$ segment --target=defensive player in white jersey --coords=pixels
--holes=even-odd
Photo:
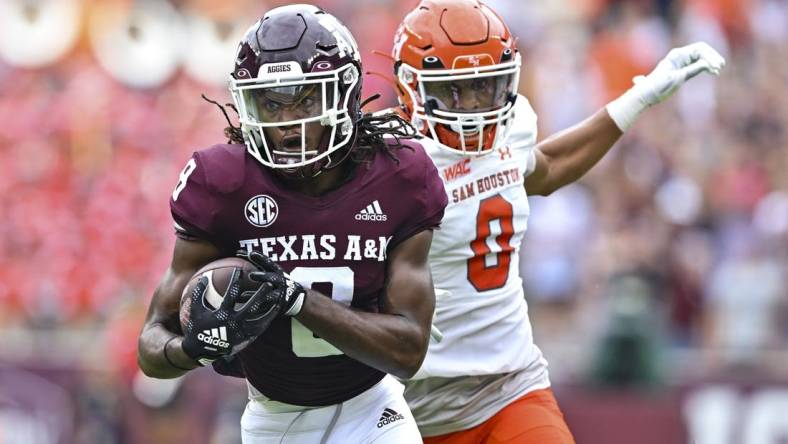
[[[536,144],[536,116],[527,99],[517,94],[521,60],[515,41],[501,17],[476,0],[423,0],[403,21],[395,37],[393,59],[402,113],[433,143],[422,143],[442,175],[449,202],[440,230],[434,236],[429,259],[438,297],[434,322],[443,335],[442,342],[431,342],[426,360],[414,379],[407,384],[406,396],[426,443],[570,443],[574,441],[551,392],[546,361],[533,340],[518,264],[519,250],[529,215],[527,194],[546,195],[582,176],[601,159],[643,110],[664,100],[687,80],[702,72],[718,74],[726,61],[708,45],[699,43],[672,50],[648,76],[638,78],[630,90],[581,123]]]

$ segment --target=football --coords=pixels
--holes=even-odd
[[[259,284],[249,278],[249,272],[260,271],[254,264],[242,258],[234,257],[228,257],[211,262],[196,272],[191,278],[184,289],[181,298],[179,315],[181,328],[184,332],[189,322],[190,306],[192,302],[191,295],[200,277],[205,276],[208,280],[208,285],[205,297],[206,306],[212,310],[218,308],[222,302],[223,296],[229,285],[233,274],[236,269],[240,269],[240,286],[241,292],[258,289]],[[239,298],[236,304],[236,309],[246,301]]]

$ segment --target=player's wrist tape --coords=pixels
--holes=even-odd
[[[284,313],[287,316],[295,316],[299,314],[303,307],[304,302],[306,297],[306,293],[302,292],[296,299],[289,309]]]
[[[639,116],[648,106],[642,98],[640,91],[636,90],[639,86],[635,85],[619,97],[606,105],[607,111],[611,118],[622,132],[628,130],[635,122]]]
[[[172,341],[179,336],[173,336],[167,340],[164,346],[163,352],[165,359],[169,365],[176,369],[184,371],[189,371],[193,369],[191,369],[182,367],[176,364],[169,358],[167,350],[168,346]],[[196,361],[194,362],[201,366],[203,365]]]

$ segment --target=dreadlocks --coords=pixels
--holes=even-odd
[[[233,104],[229,103],[222,105],[216,101],[210,99],[203,94],[200,96],[206,101],[217,106],[220,110],[228,123],[228,127],[224,127],[224,134],[228,139],[227,143],[231,143],[244,144],[242,132],[240,126],[234,126],[226,110],[226,106],[230,108],[238,115],[238,111]]]
[[[397,113],[390,112],[379,115],[375,115],[371,113],[363,113],[356,123],[358,130],[356,145],[352,153],[351,160],[357,163],[368,163],[374,156],[375,151],[381,151],[399,164],[399,160],[393,150],[405,147],[413,149],[402,143],[402,139],[413,139],[418,135],[415,129]],[[362,102],[359,108],[363,108],[367,104],[379,98],[381,94],[375,94]],[[383,139],[386,135],[394,138],[393,144],[388,143]]]
[[[376,115],[369,113],[362,113],[355,123],[358,131],[355,146],[351,153],[350,159],[357,164],[368,163],[372,160],[376,151],[382,152],[398,163],[399,161],[394,151],[403,148],[413,149],[401,141],[416,138],[418,134],[411,124],[394,111],[384,114]],[[224,130],[224,134],[230,143],[245,144],[240,126],[234,126],[225,108],[230,108],[237,113],[235,106],[229,103],[224,105],[208,98],[203,93],[202,98],[208,102],[218,106],[228,123]],[[361,103],[360,108],[363,108],[366,104],[379,98],[381,94],[375,94]],[[384,140],[385,135],[394,138],[393,143]]]

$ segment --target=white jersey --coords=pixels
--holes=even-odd
[[[429,258],[433,278],[436,288],[436,310],[433,322],[443,335],[441,342],[431,341],[425,361],[405,392],[425,436],[472,427],[453,415],[451,405],[438,406],[436,402],[457,403],[457,407],[479,401],[466,384],[458,382],[454,391],[446,378],[510,374],[515,373],[517,397],[533,390],[549,386],[546,361],[534,343],[519,270],[519,253],[530,211],[523,179],[535,169],[536,116],[527,99],[519,95],[515,105],[514,123],[504,147],[482,156],[470,157],[439,147],[428,139],[421,141],[441,174],[449,200],[440,229],[434,233]],[[477,424],[484,421],[513,399],[495,400],[487,396],[478,407],[485,412],[471,420]],[[429,394],[435,386],[445,387],[442,401]],[[453,424],[447,431],[439,426]],[[426,412],[420,417],[421,406]],[[434,425],[434,430],[424,430]]]

